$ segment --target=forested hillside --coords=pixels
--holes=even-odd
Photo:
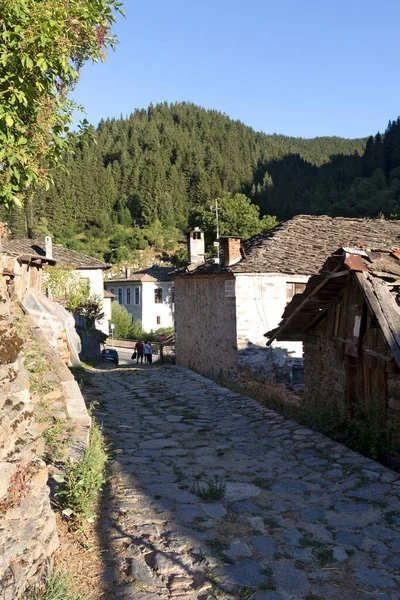
[[[15,236],[27,233],[33,236],[49,233],[66,245],[117,262],[128,258],[131,252],[154,244],[165,248],[172,247],[199,208],[206,208],[224,192],[243,193],[261,208],[261,215],[275,215],[279,220],[301,213],[375,217],[381,213],[388,217],[400,211],[397,207],[400,185],[400,120],[390,123],[384,137],[379,134],[369,139],[348,140],[336,137],[306,139],[258,133],[238,121],[234,121],[216,111],[208,111],[191,104],[182,103],[171,105],[165,103],[132,113],[127,119],[101,121],[87,145],[77,144],[74,155],[65,158],[66,172],[57,172],[54,185],[47,191],[38,192],[22,211],[15,208],[6,216]]]

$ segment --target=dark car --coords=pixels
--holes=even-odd
[[[118,366],[119,362],[119,359],[117,351],[113,349],[104,349],[101,354],[104,360],[116,363]]]

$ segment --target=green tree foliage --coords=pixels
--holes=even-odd
[[[118,339],[125,339],[129,338],[131,333],[132,327],[132,318],[126,309],[126,308],[114,301],[112,304],[112,313],[111,322],[115,325],[114,332],[114,336]]]
[[[69,312],[80,314],[92,320],[101,320],[105,317],[102,308],[102,300],[97,294],[90,294],[90,285],[88,280],[82,279],[78,272],[71,268],[65,267],[52,267],[44,270],[42,286],[50,291],[54,299],[64,306]]]
[[[134,254],[149,247],[174,249],[191,222],[195,225],[192,215],[208,213],[216,198],[243,193],[260,211],[261,217],[274,215],[279,221],[300,213],[355,217],[374,217],[382,213],[386,218],[399,214],[400,180],[400,119],[390,122],[385,132],[363,140],[347,140],[335,137],[306,139],[260,134],[216,111],[207,111],[192,104],[180,103],[169,105],[165,103],[143,110],[137,110],[126,119],[101,121],[93,132],[94,140],[85,145],[77,141],[74,146],[74,155],[65,155],[64,163],[69,172],[57,172],[54,186],[47,190],[41,190],[31,202],[18,211],[5,215],[13,231],[21,235],[24,229],[32,236],[48,233],[68,247],[112,262],[131,261]]]
[[[87,59],[95,61],[104,58],[104,49],[115,44],[115,38],[109,32],[115,19],[113,11],[121,9],[118,0],[0,0],[1,28],[0,43],[0,203],[10,205],[13,200],[20,205],[24,190],[34,183],[50,181],[50,168],[58,164],[58,160],[68,143],[69,126],[72,122],[75,104],[67,97],[79,78],[79,71]]]
[[[125,245],[130,251],[176,241],[187,228],[189,216],[193,208],[206,207],[224,193],[244,193],[259,206],[262,215],[277,214],[269,208],[280,208],[280,198],[269,203],[276,186],[275,177],[266,167],[267,163],[282,161],[295,151],[304,163],[316,167],[328,161],[331,154],[351,154],[364,151],[365,140],[343,140],[339,138],[318,138],[314,140],[260,134],[238,121],[234,121],[216,111],[207,111],[192,104],[180,103],[169,105],[165,103],[142,110],[137,110],[126,119],[110,119],[100,122],[93,134],[95,139],[86,145],[76,142],[73,156],[66,155],[64,161],[67,172],[57,172],[54,186],[37,194],[29,210],[25,208],[27,227],[33,236],[40,226],[40,220],[45,214],[50,232],[61,242],[74,249],[105,257],[118,262],[121,256],[111,253],[113,248]],[[126,240],[113,244],[113,234],[117,224],[124,229]]]
[[[260,208],[250,202],[252,201],[243,194],[239,194],[223,193],[217,200],[218,210],[219,232],[221,236],[231,235],[240,237],[246,239],[269,229],[277,225],[276,217],[266,216],[260,219]],[[212,204],[200,207],[191,213],[189,221],[192,226],[199,226],[205,233],[206,242],[210,245],[213,240],[216,240],[216,229],[217,227],[215,206],[213,202]]]

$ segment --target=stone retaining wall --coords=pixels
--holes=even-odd
[[[46,567],[58,545],[55,516],[50,506],[47,467],[36,454],[33,432],[33,410],[30,395],[28,378],[20,352],[22,345],[12,321],[8,299],[0,288],[0,498],[0,597],[4,600],[16,600],[24,597],[25,590]]]

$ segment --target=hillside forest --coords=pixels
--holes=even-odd
[[[400,118],[389,123],[385,132],[365,139],[345,139],[333,136],[307,139],[259,133],[219,112],[184,103],[169,104],[165,103],[135,111],[128,118],[110,119],[100,122],[85,143],[81,139],[75,143],[74,154],[65,156],[64,167],[53,174],[54,183],[48,190],[42,189],[27,197],[23,208],[1,209],[0,219],[7,221],[13,236],[37,237],[49,234],[65,246],[116,263],[135,260],[139,253],[155,247],[167,252],[174,252],[186,229],[194,225],[205,227],[209,244],[215,236],[215,199],[219,197],[221,234],[250,236],[296,214],[327,214],[332,216],[397,218],[400,214]]]

